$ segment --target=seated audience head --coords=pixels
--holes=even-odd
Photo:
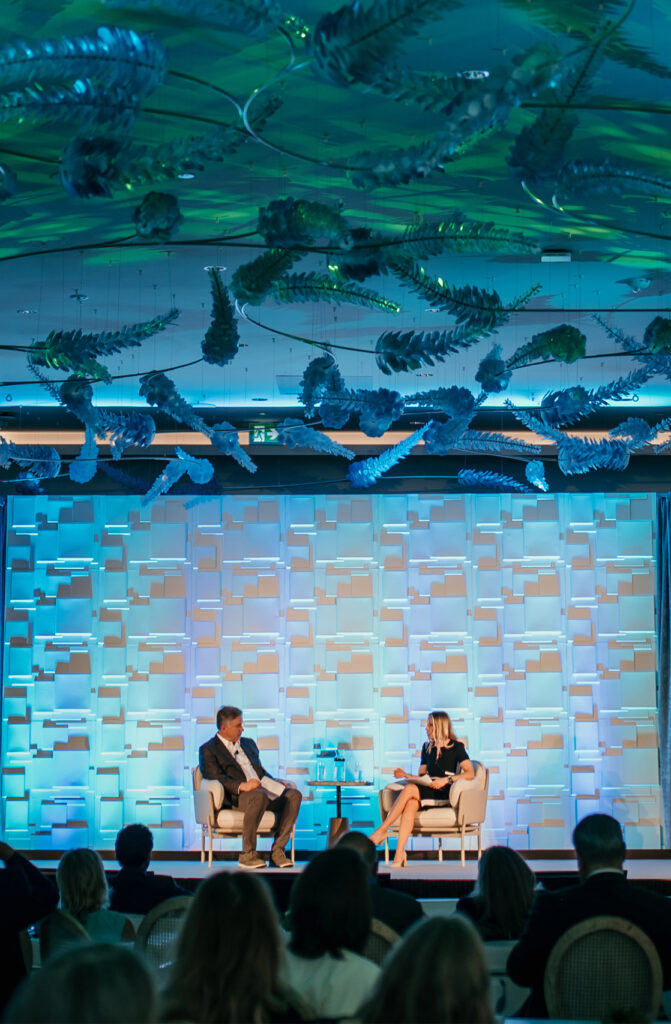
[[[279,998],[279,971],[282,944],[277,915],[266,887],[260,879],[244,872],[221,872],[211,877],[200,885],[183,921],[177,941],[175,957],[165,998],[163,1019],[199,1022],[231,1022],[264,1021]]]
[[[418,1021],[439,1021],[443,1024],[467,1021],[471,1024],[494,1024],[489,995],[489,974],[482,940],[469,920],[457,913],[447,917],[435,916],[413,925],[384,961],[374,993],[361,1015],[361,1020],[367,1024],[414,1024]]]
[[[62,857],[57,870],[57,881],[62,909],[80,920],[87,914],[107,906],[109,901],[108,887],[102,861],[97,852],[86,848],[68,850]]]
[[[135,953],[121,946],[103,944],[89,945],[72,947],[52,958],[38,970],[33,972],[19,990],[7,1009],[4,1019],[9,1024],[115,1024],[122,1018],[132,1024],[150,1024],[157,1019],[156,995],[153,979],[147,966]]]
[[[492,933],[491,938],[518,938],[522,933],[533,897],[536,881],[534,874],[519,853],[505,846],[492,846],[485,851],[479,865],[479,872],[474,895],[482,910],[478,923],[485,938],[489,938],[488,932]]]
[[[135,868],[146,869],[150,863],[153,846],[153,836],[151,831],[147,826],[138,823],[128,825],[121,829],[117,835],[115,843],[115,851],[117,860],[122,868]]]
[[[340,849],[350,849],[355,851],[362,859],[370,876],[376,876],[378,867],[378,859],[375,844],[364,833],[357,831],[347,831],[338,840],[336,846]]]
[[[577,824],[573,832],[573,842],[577,857],[580,873],[583,879],[593,871],[602,868],[612,868],[621,869],[626,855],[626,848],[620,824],[612,816],[604,814],[593,814],[585,817]]]
[[[328,952],[338,956],[340,949],[345,948],[360,954],[370,930],[372,911],[366,868],[360,855],[351,849],[337,847],[315,855],[295,881],[291,893],[289,911],[291,936],[289,947],[298,957],[315,958]]]

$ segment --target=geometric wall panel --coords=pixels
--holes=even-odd
[[[377,824],[377,786],[388,781],[395,765],[416,769],[427,710],[446,707],[471,754],[492,769],[486,839],[526,850],[569,848],[575,820],[597,809],[612,813],[623,823],[629,848],[662,847],[656,699],[654,496],[646,494],[404,495],[242,497],[163,499],[145,507],[134,497],[21,497],[9,498],[2,715],[2,817],[7,839],[18,847],[62,849],[76,844],[109,849],[120,826],[137,820],[153,827],[157,849],[189,848],[195,840],[189,775],[200,743],[213,734],[213,711],[223,702],[241,705],[267,768],[292,778],[305,794],[296,837],[301,849],[323,846],[333,806],[333,791],[309,788],[319,750],[340,750],[349,776],[375,781],[375,788],[356,790],[347,812],[355,828]]]

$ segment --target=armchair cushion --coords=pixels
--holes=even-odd
[[[474,790],[480,790],[484,789],[486,776],[485,770],[481,762],[473,760],[472,763],[476,774],[472,780],[462,779],[458,776],[450,787],[449,798],[451,807],[456,807],[462,793]]]
[[[216,823],[217,827],[238,832],[242,832],[244,813],[236,808],[226,808],[218,811],[216,818]],[[261,820],[258,826],[258,830],[271,830],[275,828],[276,824],[276,816],[274,812],[270,811],[266,811],[262,816]]]

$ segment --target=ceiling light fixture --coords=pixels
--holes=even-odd
[[[17,308],[16,310],[17,314],[26,315],[32,315],[37,314],[37,310],[32,308]]]
[[[458,72],[458,76],[468,80],[482,80],[488,78],[490,74],[489,70],[479,69],[472,69]]]
[[[541,251],[541,262],[551,263],[562,262],[571,262],[572,258],[572,254],[570,250],[557,248],[546,248]]]
[[[178,179],[185,180],[190,180],[195,178],[195,174],[191,172],[184,172],[177,175]]]
[[[80,303],[80,304],[88,299],[88,294],[80,293],[78,288],[75,288],[72,294],[70,294],[69,298]]]

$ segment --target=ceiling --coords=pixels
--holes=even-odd
[[[198,435],[198,423],[228,422],[237,430],[293,416],[320,430],[319,399],[305,411],[298,399],[308,362],[331,351],[353,406],[347,442],[357,454],[378,454],[427,421],[448,422],[451,412],[415,396],[441,388],[466,388],[480,401],[468,429],[529,431],[509,407],[537,412],[547,391],[595,390],[644,367],[648,376],[623,397],[559,427],[584,436],[635,416],[655,427],[670,413],[667,335],[651,346],[647,325],[669,315],[671,216],[668,152],[671,9],[663,0],[582,0],[378,0],[342,9],[324,0],[247,0],[17,0],[2,7],[0,63],[0,272],[2,284],[0,427],[6,442],[52,444],[65,459],[50,482],[26,451],[9,450],[0,477],[3,490],[70,488],[68,465],[83,437],[84,421],[60,402],[57,388],[71,373],[91,383],[94,408],[153,412],[158,429],[182,432],[163,441],[154,458],[174,461],[174,440],[216,465],[210,489],[224,488],[231,460]],[[135,346],[99,356],[108,381],[83,361],[36,360],[41,380],[28,365],[51,332],[113,333],[167,314],[174,307],[180,315]],[[476,376],[494,344],[507,364],[534,336],[569,324],[585,337],[584,354],[568,362],[542,347],[512,368],[507,386],[482,393]],[[221,366],[204,361],[201,345],[211,322],[213,266],[233,307],[239,347]],[[445,456],[523,479],[524,452],[479,447],[457,433]],[[264,295],[244,303],[235,271],[278,247],[291,254],[283,276],[272,278]],[[399,391],[398,414],[375,439],[357,430],[358,410],[379,387]],[[387,376],[376,363],[375,348],[383,332],[416,332],[414,365]],[[563,440],[547,435],[540,454],[553,486],[595,487],[593,477],[560,458]],[[143,237],[134,213],[152,192],[167,195],[182,220],[155,237]],[[190,408],[178,421],[140,395],[142,376],[164,372]],[[591,459],[589,469],[628,472],[666,433],[629,440],[627,458]],[[154,479],[142,449],[128,447],[113,486]],[[430,332],[447,332],[460,322],[472,328],[467,343],[430,362]],[[328,453],[317,454],[306,472],[316,486],[347,475],[347,463],[325,470]],[[320,275],[283,294],[281,283],[296,274]],[[484,330],[481,306],[496,308],[496,324]],[[266,457],[305,451],[305,436],[297,448],[273,448]],[[110,487],[110,475],[99,474],[80,485]],[[628,337],[637,357],[604,324]],[[100,432],[99,465],[110,461]],[[468,320],[473,301],[480,319]]]

